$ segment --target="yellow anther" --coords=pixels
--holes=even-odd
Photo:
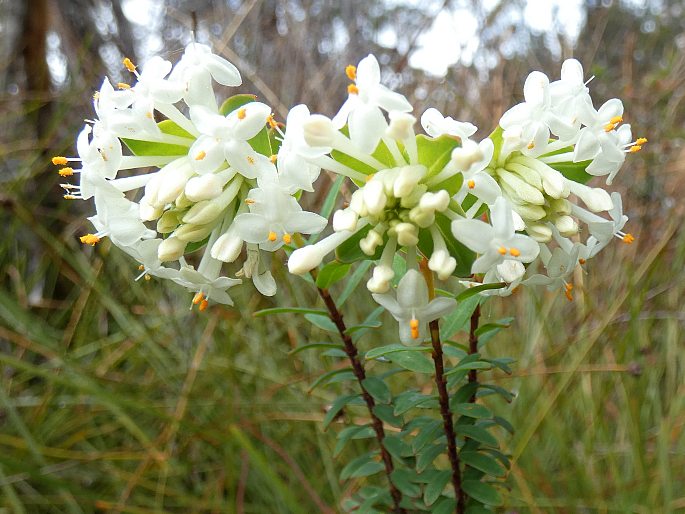
[[[637,145],[642,145],[648,142],[648,139],[646,138],[638,138],[636,142]]]
[[[604,126],[604,131],[606,132],[610,132],[615,129],[615,124],[611,123],[608,124]]]
[[[346,76],[351,80],[356,80],[356,67],[353,65],[348,65],[345,69]]]
[[[410,322],[411,337],[414,339],[418,339],[419,337],[419,321],[416,319],[411,319]]]
[[[251,205],[255,203],[255,201],[254,199],[246,198],[244,201],[246,204]]]
[[[371,181],[373,179],[374,175],[375,174],[371,174],[366,176],[365,181],[367,183]]]
[[[528,149],[531,150],[535,147],[535,142],[533,141],[531,141],[527,146]]]
[[[473,180],[469,180],[467,183],[468,188],[470,189],[474,189],[475,187],[475,181]]]
[[[505,247],[501,246],[498,249],[498,253],[501,255],[506,255],[507,251]]]
[[[291,234],[285,233],[282,237],[283,242],[286,244],[290,244],[292,240]]]
[[[199,311],[201,312],[207,309],[208,305],[208,301],[207,299],[203,299],[200,303],[199,307]]]
[[[348,84],[347,90],[349,94],[353,94],[355,95],[359,94],[359,90],[357,86],[354,84],[350,84],[349,86]]]
[[[614,125],[621,123],[623,120],[622,116],[615,116],[610,119],[610,123]]]
[[[572,296],[573,285],[569,283],[566,283],[564,289],[564,293],[566,297],[569,301],[573,301],[573,294]]]
[[[136,67],[131,60],[127,57],[122,60],[124,66],[128,71],[132,73],[136,71]]]
[[[519,257],[521,254],[520,250],[519,250],[516,248],[513,247],[509,249],[509,253],[514,257]]]
[[[204,297],[203,293],[199,292],[195,294],[192,301],[193,305],[196,305],[203,301]]]
[[[56,157],[52,157],[51,161],[53,165],[66,165],[68,162],[67,158],[62,156],[54,156]]]
[[[195,160],[198,161],[204,160],[203,159],[207,156],[206,151],[202,150],[195,156]]]
[[[147,274],[145,275],[144,276],[144,280],[149,281],[151,280],[151,276]]]
[[[270,128],[275,129],[278,127],[278,123],[276,122],[273,114],[269,114],[271,115],[267,116],[267,124],[268,124]]]
[[[118,89],[125,90],[130,89],[131,87],[129,84],[120,82],[117,84]]]
[[[143,266],[142,264],[138,266],[138,270],[140,271],[144,271],[145,268],[144,265]]]
[[[100,241],[99,237],[93,234],[87,234],[85,235],[80,237],[80,241],[81,243],[89,245],[94,246]]]
[[[251,156],[247,156],[247,160],[250,165],[254,165],[255,163],[255,159]]]
[[[100,95],[99,91],[97,91],[93,93],[92,98],[95,100],[99,100]]]
[[[64,196],[63,194],[63,198],[67,200],[74,200],[77,198],[73,195],[69,194],[65,194]]]
[[[61,169],[58,171],[59,176],[64,177],[72,176],[74,173],[73,169],[70,167],[66,167]]]
[[[237,115],[238,119],[242,120],[246,118],[246,108],[241,108],[237,111]]]
[[[153,119],[153,113],[150,111],[149,111],[144,115],[149,119]]]
[[[642,146],[637,144],[632,146],[629,149],[629,153],[635,153],[639,152],[642,148]]]
[[[631,244],[635,241],[635,237],[631,234],[630,233],[626,233],[622,238],[622,241],[627,244]]]
[[[269,159],[272,164],[276,164],[277,160],[277,155],[275,154],[273,155],[271,155]]]
[[[270,231],[268,235],[268,240],[272,242],[276,241],[277,237],[277,236],[276,232],[272,231]]]
[[[587,263],[586,259],[582,258],[579,259],[579,264],[583,265]]]

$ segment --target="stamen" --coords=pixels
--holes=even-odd
[[[255,200],[250,198],[246,198],[244,201],[246,204],[251,205],[255,203]]]
[[[582,258],[579,259],[579,264],[583,265],[587,263],[586,259]]]
[[[635,153],[639,152],[642,148],[642,146],[637,144],[632,146],[631,146],[628,151],[630,153]]]
[[[606,132],[610,132],[615,129],[616,125],[612,123],[610,123],[604,126],[604,131]]]
[[[468,188],[470,189],[474,189],[475,187],[475,181],[473,180],[469,180],[467,183]]]
[[[285,233],[282,237],[283,242],[286,244],[290,244],[292,240],[291,234]]]
[[[277,160],[277,155],[275,154],[273,155],[271,155],[269,159],[272,164],[276,164]]]
[[[144,280],[146,281],[150,281],[151,280],[151,276],[149,274],[145,274],[144,276]]]
[[[572,292],[573,288],[573,284],[567,283],[566,283],[564,287],[564,292],[566,297],[569,301],[573,301],[573,297]]]
[[[66,157],[60,156],[55,156],[53,157],[52,157],[51,161],[53,165],[65,165],[68,163],[68,159]]]
[[[66,167],[61,169],[58,171],[59,176],[64,177],[72,176],[74,173],[73,169],[70,167]]]
[[[528,149],[531,150],[535,147],[535,142],[533,141],[531,141],[527,146]]]
[[[246,118],[246,108],[241,108],[237,111],[237,115],[238,119],[242,120]]]
[[[414,339],[418,339],[419,337],[419,321],[416,319],[411,319],[410,322],[411,337]]]
[[[131,86],[129,84],[120,82],[118,84],[117,82],[117,87],[122,90],[126,90],[131,89]]]
[[[611,117],[610,123],[616,125],[622,122],[623,122],[623,120],[622,116],[616,116],[612,118]]]
[[[199,292],[193,297],[192,304],[195,305],[196,305],[200,303],[204,298],[204,297],[203,293]]]
[[[69,194],[65,194],[64,196],[63,194],[63,198],[67,200],[74,200],[78,198],[74,195]]]
[[[622,241],[627,244],[631,244],[635,241],[635,237],[631,234],[629,233],[625,233],[622,238]]]
[[[277,237],[277,236],[276,232],[272,231],[270,231],[268,235],[268,240],[272,242],[276,241]]]
[[[89,245],[94,246],[100,241],[99,237],[93,234],[87,234],[79,238],[81,243]]]
[[[100,96],[100,92],[99,91],[95,91],[92,96],[93,99],[95,100],[99,100]]]
[[[346,76],[351,80],[356,80],[356,67],[352,65],[348,65],[345,69]]]
[[[359,90],[357,86],[353,84],[349,84],[347,89],[349,94],[359,95]]]
[[[270,114],[267,118],[267,123],[271,129],[277,129],[278,125],[278,123],[276,122],[273,114]]]
[[[636,139],[636,145],[642,145],[648,142],[648,139],[643,137]]]
[[[127,57],[125,57],[122,62],[124,66],[129,72],[134,73],[136,69],[136,67],[131,60]]]
[[[507,251],[505,247],[501,246],[497,250],[500,255],[506,255]]]
[[[144,271],[145,268],[144,265],[143,266],[142,264],[138,266],[138,270],[140,271]]]
[[[206,151],[202,150],[195,156],[195,160],[198,161],[202,160],[207,156]]]
[[[247,160],[250,165],[254,165],[255,163],[255,159],[253,157],[249,156],[247,156]]]
[[[200,303],[199,307],[199,311],[201,312],[207,309],[208,305],[208,301],[207,299],[203,299]]]
[[[513,247],[509,249],[509,253],[514,257],[519,257],[521,254],[520,250],[519,250],[516,248]]]

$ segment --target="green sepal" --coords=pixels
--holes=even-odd
[[[172,144],[125,138],[121,139],[134,155],[139,156],[187,156],[190,145],[186,146],[176,144]],[[196,138],[171,120],[163,120],[157,124],[162,132],[166,134],[187,138],[191,140]]]
[[[442,135],[436,138],[421,134],[416,136],[416,140],[418,155],[418,162],[426,167],[428,171],[426,176],[430,177],[438,174],[450,160],[452,152],[454,149],[460,146],[459,140],[453,136],[447,135]]]
[[[230,97],[225,100],[222,104],[219,109],[219,113],[224,116],[226,116],[230,113],[239,108],[249,103],[256,101],[257,97],[256,95],[248,94],[238,94]]]

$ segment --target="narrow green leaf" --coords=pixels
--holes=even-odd
[[[309,313],[305,315],[305,319],[317,327],[323,330],[331,332],[338,332],[336,325],[333,322],[328,316],[327,314],[315,314]]]
[[[394,458],[400,460],[405,457],[411,456],[413,452],[410,446],[405,442],[401,439],[399,435],[391,435],[386,432],[386,436],[383,440],[383,445],[391,454]]]
[[[350,476],[350,478],[366,477],[377,473],[384,470],[384,464],[381,462],[368,462],[355,470]]]
[[[479,294],[480,292],[490,290],[505,288],[507,284],[503,282],[498,283],[491,283],[483,284],[469,288],[464,291],[457,296],[457,301],[460,302]]]
[[[419,373],[431,374],[434,373],[434,367],[432,362],[425,356],[417,352],[394,352],[390,358],[392,362],[403,368]]]
[[[324,384],[330,379],[342,373],[350,372],[352,368],[342,368],[340,369],[336,369],[325,373],[320,376],[312,383],[308,389],[309,393],[320,385]]]
[[[345,277],[350,269],[350,264],[341,263],[337,261],[331,261],[324,266],[319,272],[316,279],[316,286],[322,289],[327,289],[332,285]]]
[[[453,472],[445,470],[446,471],[440,471],[432,481],[426,486],[424,494],[424,501],[427,506],[433,505],[441,495],[443,490],[450,481]]]
[[[399,394],[394,401],[395,406],[394,411],[395,416],[403,414],[412,408],[428,402],[437,402],[437,396],[431,395],[427,395],[414,391],[410,391]]]
[[[418,347],[408,347],[401,344],[393,344],[374,348],[366,352],[365,356],[366,360],[374,359],[382,356],[399,352],[429,352],[431,349],[428,347],[416,346]]]
[[[384,244],[379,245],[374,255],[370,256],[366,255],[360,248],[359,243],[368,233],[373,228],[369,225],[360,230],[348,239],[339,245],[336,249],[336,259],[341,262],[346,263],[353,263],[360,260],[378,260],[380,258]]]
[[[445,317],[441,327],[441,337],[444,339],[449,339],[465,325],[470,319],[476,307],[480,302],[480,298],[476,296],[458,302],[457,308]]]
[[[456,501],[451,498],[444,497],[435,504],[431,510],[432,514],[451,514],[455,512],[456,506]]]
[[[237,109],[251,102],[256,101],[256,95],[248,94],[238,94],[230,97],[225,100],[220,107],[219,112],[221,115],[225,116]]]
[[[357,288],[371,266],[372,266],[373,262],[369,260],[360,263],[357,268],[346,281],[343,291],[337,300],[338,306],[342,306],[349,297]]]
[[[446,448],[446,444],[434,444],[423,449],[418,453],[416,463],[416,470],[419,472],[423,472],[428,466],[432,464],[437,457],[445,452]]]
[[[364,323],[356,325],[349,327],[344,332],[349,335],[359,332],[363,330],[378,328],[382,326],[382,321],[371,321],[373,322]]]
[[[479,501],[488,505],[498,506],[502,504],[501,494],[492,486],[484,482],[472,480],[465,480],[462,484],[462,486],[467,495]]]
[[[374,399],[382,403],[389,403],[392,396],[390,390],[382,379],[375,377],[367,377],[362,382],[364,389],[369,392]]]
[[[473,425],[457,424],[455,426],[455,430],[458,435],[469,438],[489,446],[498,447],[498,443],[497,439],[484,428],[478,425]]]
[[[414,483],[411,481],[413,474],[405,469],[395,469],[391,475],[391,479],[394,485],[400,490],[402,494],[409,497],[416,498],[421,495],[421,489],[419,485]]]
[[[333,454],[335,458],[340,454],[349,441],[355,439],[365,439],[374,437],[375,433],[373,427],[366,425],[368,426],[359,426],[347,427],[339,432],[337,436],[338,440]]]
[[[492,457],[476,451],[462,451],[459,456],[464,463],[489,475],[497,477],[502,477],[506,474],[504,468]]]
[[[370,463],[377,463],[376,458],[378,451],[372,451],[355,458],[346,465],[341,471],[340,478],[343,480],[350,478],[355,471],[360,468]]]
[[[273,308],[264,309],[257,311],[253,313],[253,317],[260,317],[275,314],[287,313],[308,314],[320,315],[327,316],[327,311],[319,309],[308,308],[292,307],[279,307]]]
[[[360,396],[355,394],[351,395],[341,396],[335,399],[335,400],[326,414],[323,420],[323,429],[325,430],[329,425],[337,416],[344,407],[349,403]]]
[[[324,218],[328,219],[333,211],[335,206],[340,189],[346,177],[341,175],[340,174],[332,184],[323,203],[320,214]],[[308,244],[312,244],[316,242],[320,236],[320,233],[311,236],[308,240]]]
[[[482,405],[473,403],[461,403],[454,406],[454,412],[465,416],[479,419],[482,418],[488,418],[492,417],[491,411],[486,407]]]
[[[322,342],[318,342],[316,343],[312,343],[301,345],[290,351],[287,355],[293,355],[309,349],[328,349],[326,350],[335,349],[344,349],[344,346],[342,344]]]
[[[374,407],[374,414],[382,421],[387,424],[398,428],[402,428],[403,424],[403,419],[400,417],[394,414],[392,405],[386,404],[376,404]]]
[[[443,424],[441,420],[434,420],[434,421],[425,425],[421,428],[416,436],[412,441],[412,447],[417,453],[425,446],[444,434],[443,429]]]

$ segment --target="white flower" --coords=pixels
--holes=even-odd
[[[212,53],[210,47],[194,42],[187,45],[183,56],[171,72],[169,79],[178,82],[183,85],[185,102],[189,105],[203,105],[211,109],[216,109],[217,105],[211,80],[212,78],[220,84],[227,86],[239,86],[242,82],[240,74],[236,67],[226,59]]]
[[[413,109],[404,96],[392,91],[380,83],[380,70],[378,62],[373,55],[369,55],[360,62],[356,69],[348,66],[348,77],[356,82],[348,88],[349,96],[333,120],[335,127],[340,129],[348,122],[351,141],[365,152],[372,152],[376,147],[388,125],[381,109],[388,111],[409,112]]]
[[[194,298],[193,303],[199,303],[201,310],[206,306],[206,302],[203,307],[202,302],[209,300],[228,305],[233,305],[233,301],[227,291],[229,288],[241,283],[242,281],[238,279],[233,279],[208,273],[204,274],[190,266],[187,265],[180,268],[178,277],[174,278],[174,282],[187,288],[187,289],[198,293]]]
[[[539,252],[538,244],[528,236],[515,233],[511,208],[505,199],[500,196],[490,209],[492,226],[479,220],[461,219],[452,221],[452,232],[456,239],[472,250],[480,254],[472,266],[472,273],[485,273],[508,260],[518,261],[524,263],[533,261],[537,256]]]
[[[375,301],[384,307],[399,323],[399,333],[401,342],[406,345],[417,345],[422,343],[426,336],[426,326],[429,322],[443,317],[456,307],[456,302],[453,298],[439,297],[429,301],[428,289],[424,278],[417,270],[409,270],[400,281],[397,288],[396,296],[390,293],[372,295]]]
[[[579,261],[579,256],[582,249],[583,245],[576,243],[571,248],[570,253],[561,247],[557,247],[550,252],[546,245],[541,245],[540,257],[548,275],[535,274],[526,279],[523,283],[530,285],[544,285],[550,290],[558,288],[564,289],[568,296],[570,293],[570,288],[566,280],[573,272]]]
[[[296,199],[291,196],[275,183],[268,183],[259,188],[251,190],[248,194],[248,203],[250,212],[237,216],[234,222],[237,233],[245,242],[259,244],[260,248],[269,251],[274,251],[283,245],[291,242],[292,234],[297,233],[311,234],[320,232],[326,226],[327,220],[317,214],[302,210]]]
[[[450,117],[444,117],[436,108],[429,108],[421,115],[421,124],[427,134],[436,138],[445,134],[458,137],[462,140],[462,143],[469,138],[477,131],[477,127],[471,123],[465,122],[457,121]]]

